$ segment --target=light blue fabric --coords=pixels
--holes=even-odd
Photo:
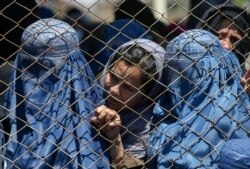
[[[150,37],[149,36],[145,27],[136,21],[129,19],[119,19],[109,23],[111,24],[104,25],[104,30],[103,37],[102,42],[103,40],[103,46],[100,46],[100,50],[98,55],[96,55],[93,62],[90,62],[91,69],[93,70],[94,74],[98,73],[102,70],[103,70],[112,53],[119,47],[125,43],[131,40],[140,38],[144,38],[148,39]]]
[[[183,33],[171,41],[166,50],[167,56],[165,62],[166,66],[163,74],[164,84],[168,86],[167,91],[160,100],[155,110],[156,117],[160,120],[157,126],[150,135],[147,144],[147,150],[149,163],[148,168],[193,168],[217,168],[220,150],[225,141],[232,138],[247,138],[250,130],[249,108],[250,105],[249,98],[241,86],[240,81],[242,74],[239,63],[235,55],[224,49],[214,35],[206,31],[197,29],[188,31]],[[178,119],[174,123],[172,119]]]
[[[9,91],[6,100],[6,106],[10,111],[9,115],[11,126],[10,138],[7,144],[7,168],[90,168],[92,169],[109,168],[109,162],[107,157],[104,153],[106,143],[98,137],[98,132],[90,125],[90,119],[94,112],[95,107],[102,102],[102,93],[98,86],[92,73],[84,57],[78,49],[78,41],[77,34],[71,26],[61,21],[54,19],[44,19],[31,24],[24,32],[22,38],[22,49],[18,54],[14,66],[14,70]]]
[[[221,150],[220,155],[221,156],[218,165],[220,169],[249,169],[250,167],[250,140],[249,138],[247,139],[232,139],[225,143]]]
[[[125,111],[119,112],[121,120],[121,136],[124,147],[124,149],[132,155],[138,158],[144,158],[146,155],[145,142],[148,136],[150,129],[150,122],[152,118],[153,108],[152,104],[149,104],[146,100],[141,100],[139,104],[130,111]],[[101,82],[101,86],[105,87],[104,86],[105,79],[108,69],[112,67],[112,62],[115,55],[120,50],[129,46],[136,45],[144,49],[154,57],[157,71],[157,78],[154,80],[159,81],[162,77],[163,65],[165,54],[165,50],[161,46],[150,40],[141,38],[142,39],[136,39],[125,43],[118,48],[113,53],[110,57],[106,65],[102,75]],[[160,94],[162,87],[160,83],[155,83],[151,90],[147,96],[149,98],[153,99]]]
[[[1,169],[4,168],[5,158],[4,159],[6,152],[6,147],[4,146],[5,144],[5,142],[7,134],[5,136],[6,131],[6,127],[5,129],[3,124],[5,123],[3,121],[5,120],[6,122],[6,116],[8,115],[6,110],[1,104],[0,106],[0,120],[1,118],[0,127],[0,167]]]

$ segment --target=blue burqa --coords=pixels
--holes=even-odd
[[[250,167],[250,140],[249,138],[247,139],[232,139],[225,143],[222,148],[220,154],[220,160],[218,164],[219,169],[249,169]]]
[[[105,168],[109,168],[109,161],[105,154],[105,142],[99,137],[98,133],[89,122],[94,112],[95,107],[102,102],[102,95],[101,91],[96,84],[93,74],[88,66],[84,57],[78,49],[78,41],[77,34],[71,26],[61,21],[54,19],[44,19],[31,24],[24,32],[22,38],[22,48],[18,54],[14,66],[14,70],[11,83],[6,100],[6,105],[10,112],[9,116],[11,125],[10,138],[7,144],[7,151],[6,156],[7,168],[89,168],[94,169]]]
[[[154,110],[155,115],[159,120],[158,124],[150,135],[147,144],[148,162],[148,168],[191,168],[217,168],[218,161],[220,157],[219,153],[222,146],[226,140],[234,138],[247,138],[250,130],[249,108],[250,104],[248,95],[244,91],[240,83],[240,79],[242,75],[239,63],[235,55],[223,48],[217,38],[212,34],[206,31],[197,29],[188,31],[183,33],[171,41],[166,49],[167,55],[165,62],[164,77],[164,83],[167,87],[167,91],[162,97]]]

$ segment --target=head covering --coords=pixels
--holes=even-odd
[[[218,29],[220,25],[225,18],[230,20],[236,25],[243,37],[240,41],[240,42],[236,44],[236,50],[234,50],[234,51],[240,62],[240,63],[244,63],[246,61],[247,55],[250,50],[249,45],[250,47],[250,43],[248,38],[247,37],[250,33],[250,28],[249,30],[250,24],[249,25],[250,22],[249,17],[247,12],[246,9],[242,8],[239,6],[232,4],[224,4],[222,5],[218,5],[210,8],[202,17],[196,27],[197,28],[201,28],[209,31],[215,34],[217,34]]]
[[[220,160],[218,165],[220,169],[249,169],[250,167],[250,140],[249,138],[247,139],[232,139],[225,143],[221,150],[220,155]]]
[[[107,63],[106,63],[104,71],[102,72],[101,85],[103,88],[104,86],[104,85],[106,74],[108,70],[112,65],[111,64],[113,60],[113,59],[117,52],[129,46],[136,45],[142,48],[151,54],[154,58],[157,71],[157,77],[156,81],[160,81],[162,77],[163,65],[164,60],[165,56],[165,50],[159,45],[152,41],[148,39],[145,39],[141,38],[139,39],[135,39],[127,42],[122,45],[115,50],[111,55]],[[157,96],[159,92],[160,89],[158,85],[161,85],[157,83],[155,85],[149,93],[148,97],[153,98]]]
[[[164,31],[167,33],[165,33],[166,35],[166,40],[169,42],[170,41],[180,34],[186,31],[187,30],[185,26],[181,24],[171,23],[169,23],[166,27]]]
[[[239,63],[235,55],[222,47],[217,37],[209,32],[199,29],[195,29],[183,33],[171,41],[166,50],[167,56],[165,62],[164,74],[163,79],[168,91],[163,95],[155,109],[155,113],[161,121],[149,136],[148,144],[148,160],[151,160],[149,166],[168,168],[172,166],[179,168],[217,168],[219,154],[221,147],[227,139],[234,138],[247,138],[250,129],[249,108],[249,97],[243,90],[240,81],[242,74]],[[170,121],[169,117],[174,115],[178,120],[175,122]]]
[[[120,19],[112,22],[110,24],[104,25],[103,41],[103,45],[100,46],[100,50],[98,55],[94,58],[95,60],[94,61],[90,63],[90,65],[94,73],[95,74],[99,73],[103,69],[109,58],[112,53],[120,46],[126,42],[127,42],[133,39],[142,38],[149,38],[146,28],[136,21],[135,21],[128,19]]]
[[[11,125],[10,138],[7,144],[7,154],[6,152],[7,167],[30,168],[100,168],[109,168],[108,161],[102,149],[103,140],[98,140],[98,135],[90,123],[90,119],[96,106],[102,101],[102,94],[95,82],[94,76],[81,53],[78,49],[78,39],[76,31],[69,25],[61,21],[54,19],[44,19],[36,22],[29,26],[24,32],[22,36],[22,49],[17,56],[10,89],[6,98],[6,106],[10,111],[9,117]]]
[[[148,105],[146,99],[139,102],[142,103],[137,105],[132,111],[124,112],[120,113],[121,120],[122,124],[121,135],[124,146],[124,148],[136,157],[140,158],[145,157],[146,152],[145,151],[145,147],[144,142],[149,133],[150,127],[148,123],[152,116],[152,106]],[[115,55],[118,51],[131,45],[137,45],[147,51],[154,57],[158,76],[155,80],[160,81],[162,75],[163,67],[163,63],[165,55],[165,50],[160,46],[154,42],[150,40],[146,39],[135,39],[123,44],[123,45],[116,49],[116,51],[112,54],[107,63],[103,72],[101,79],[101,86],[104,87],[105,79],[108,69],[112,67],[111,64]],[[152,99],[159,95],[162,88],[159,83],[155,83],[152,89],[147,96]]]

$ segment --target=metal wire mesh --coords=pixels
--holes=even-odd
[[[125,76],[116,72],[121,60],[109,61],[110,56],[124,43],[138,38],[149,39],[165,49],[169,42],[182,33],[195,28],[208,30],[219,38],[220,42],[232,45],[227,51],[234,53],[239,62],[238,66],[233,65],[226,68],[234,73],[232,77],[227,77],[226,83],[236,78],[237,84],[241,84],[239,79],[248,77],[237,72],[242,69],[243,73],[247,72],[250,47],[250,24],[248,12],[250,5],[249,1],[215,1],[209,0],[195,1],[168,0],[170,1],[100,0],[87,1],[67,0],[54,1],[50,0],[6,0],[1,3],[0,22],[1,26],[0,31],[1,36],[0,45],[0,75],[1,107],[0,140],[1,150],[0,162],[2,168],[127,168],[181,168],[185,166],[182,161],[188,153],[187,159],[195,161],[195,165],[190,164],[189,168],[213,168],[218,162],[221,147],[225,141],[235,137],[248,138],[250,129],[247,124],[249,116],[249,106],[245,103],[248,84],[246,83],[235,93],[229,90],[222,81],[197,59],[190,65],[183,64],[183,69],[175,65],[175,57],[179,56],[178,51],[169,59],[159,60],[164,65],[151,74],[149,69],[141,71],[148,79],[141,84],[133,79],[127,79],[134,71]],[[29,25],[44,18],[51,18],[61,20],[74,28],[78,40],[67,43],[68,39],[63,36],[71,31],[71,27],[65,28],[58,26],[52,29],[55,33],[54,37],[62,37],[61,41],[65,41],[67,45],[56,48],[52,47],[59,42],[42,41],[37,33],[44,29],[38,25],[33,26],[27,34],[23,34]],[[120,106],[109,120],[118,120],[120,137],[112,140],[106,136],[116,132],[107,121],[97,125],[93,123],[93,119],[96,115],[96,108],[103,104]],[[123,94],[134,93],[125,100],[114,98],[105,84],[107,80],[105,73],[109,73],[111,79],[115,80],[118,86],[122,86],[126,92]],[[202,108],[187,99],[191,95],[194,101],[205,97],[209,98],[206,102],[217,107],[220,115],[215,117],[210,114],[202,114],[207,110],[206,105]],[[204,71],[206,76],[195,81],[185,73],[195,66]],[[225,89],[236,102],[225,108],[222,102],[218,101],[218,96],[225,96],[220,92]],[[201,89],[202,83],[210,79],[221,87],[211,95],[210,91]],[[234,27],[238,31],[230,37],[221,29],[221,22],[225,23],[227,28]],[[115,161],[111,152],[119,150],[126,152],[122,160]],[[198,116],[205,126],[194,126],[189,121]],[[148,86],[154,89],[151,84],[157,84],[156,96],[143,90]],[[36,49],[30,41],[24,41],[30,37],[36,40],[43,48]],[[226,119],[225,123],[235,126],[234,130],[221,127],[221,119]],[[122,54],[123,64],[138,68],[136,63],[124,59]],[[224,8],[228,3],[238,5],[241,9]],[[213,51],[208,47],[206,51],[219,58],[221,53]],[[181,127],[174,129],[165,130],[168,126],[175,123]],[[150,145],[148,141],[149,132],[154,137],[152,142],[156,145]],[[218,60],[213,67],[220,67],[224,59]],[[47,55],[55,57],[43,60],[36,59]],[[195,146],[200,142],[204,143],[204,149],[200,149]],[[230,113],[237,108],[238,117]],[[70,51],[71,47],[78,51],[77,55]],[[64,55],[66,50],[68,55],[73,56],[73,60]],[[200,98],[192,93],[201,92]],[[188,111],[196,113],[192,116],[187,115]],[[178,152],[169,158],[171,151]],[[188,143],[181,141],[192,137]],[[122,140],[123,144],[122,148],[118,146]],[[148,147],[153,155],[148,155]],[[215,137],[220,138],[218,142],[214,141]],[[160,112],[156,119],[155,112]],[[172,89],[176,85],[179,90]],[[99,111],[99,117],[104,115]],[[163,76],[159,80],[159,73]],[[146,55],[155,55],[150,52]],[[33,53],[26,52],[31,49]],[[211,13],[205,13],[211,9]],[[157,163],[151,163],[156,159]],[[183,87],[185,92],[181,93]],[[71,68],[66,70],[66,66]],[[208,152],[204,152],[207,147]]]

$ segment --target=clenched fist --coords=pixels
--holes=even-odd
[[[103,105],[96,108],[96,112],[95,116],[91,118],[91,122],[97,126],[100,130],[110,141],[114,141],[115,140],[119,137],[120,133],[120,128],[121,122],[119,114],[114,110],[110,109]]]

